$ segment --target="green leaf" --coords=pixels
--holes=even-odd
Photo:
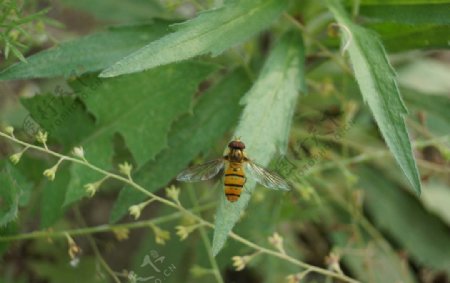
[[[26,117],[23,123],[23,129],[29,136],[34,137],[41,126],[47,132],[50,138],[58,142],[65,147],[66,150],[70,150],[81,142],[84,137],[90,135],[94,129],[94,120],[86,112],[83,104],[72,96],[61,95],[57,96],[50,94],[43,94],[28,98],[22,98],[21,102],[31,115]]]
[[[407,115],[407,110],[402,101],[397,84],[395,74],[386,56],[385,50],[375,34],[368,30],[356,25],[351,21],[338,0],[328,0],[329,7],[339,24],[345,26],[351,34],[351,38],[346,38],[349,42],[348,50],[354,70],[355,76],[364,99],[368,104],[373,114],[379,128],[388,146],[416,193],[420,194],[421,186],[419,175],[415,160],[412,152],[411,145],[403,116]]]
[[[448,48],[448,42],[447,38],[449,31],[449,25],[437,25],[431,24],[417,25],[390,23],[379,23],[375,24],[369,24],[368,27],[379,33],[387,50],[391,52],[398,52],[415,49],[434,49],[439,48],[444,49]]]
[[[305,87],[304,78],[304,49],[300,35],[290,32],[282,37],[272,51],[263,68],[257,81],[241,102],[246,105],[235,133],[246,145],[246,151],[251,159],[263,166],[267,166],[276,153],[285,153],[287,146],[289,133],[299,91]],[[222,192],[220,204],[217,210],[212,250],[215,256],[221,250],[229,233],[242,214],[250,199],[250,195],[255,186],[254,180],[250,179],[246,181],[245,191],[237,202],[233,203],[227,201]]]
[[[47,228],[53,225],[59,218],[63,216],[65,210],[64,210],[63,206],[67,189],[68,184],[70,179],[70,173],[67,167],[63,167],[58,169],[58,170],[54,181],[49,181],[44,185],[41,199],[40,214],[40,226],[42,229]]]
[[[385,231],[398,243],[403,247],[414,260],[429,267],[450,271],[450,236],[448,232],[448,227],[439,219],[425,210],[413,196],[398,188],[398,186],[386,178],[380,178],[380,173],[370,169],[366,168],[357,171],[361,177],[361,186],[365,191],[367,199],[366,204],[367,211],[373,218],[376,224]]]
[[[450,24],[450,18],[447,13],[450,9],[450,4],[421,4],[419,5],[368,5],[360,7],[360,15],[379,21],[388,22],[392,22],[412,24],[435,24],[446,25]]]
[[[210,53],[214,56],[233,46],[242,42],[264,29],[283,12],[287,5],[288,1],[268,0],[250,0],[244,1],[228,0],[223,7],[203,12],[193,19],[177,25],[177,31],[149,44],[143,48],[116,63],[101,73],[100,77],[112,77],[124,74],[142,71],[148,69],[158,66],[184,60],[200,55]]]
[[[71,7],[79,9],[90,13],[100,19],[111,21],[117,21],[127,23],[131,21],[137,22],[138,21],[145,21],[156,16],[162,17],[164,11],[159,1],[135,0],[121,1],[123,0],[98,0],[94,1],[86,0],[62,0],[63,3]]]
[[[42,94],[29,98],[25,98],[20,101],[30,113],[25,119],[23,123],[23,129],[29,136],[35,136],[38,129],[42,128],[49,133],[50,142],[56,141],[64,147],[64,152],[68,152],[81,143],[84,138],[92,134],[94,130],[94,121],[85,110],[84,105],[77,99],[71,96],[57,96],[50,94]],[[54,182],[45,182],[40,205],[41,228],[45,228],[54,224],[63,214],[64,210],[63,206],[70,176],[68,168],[63,165],[58,169]],[[30,159],[18,164],[19,168],[23,166],[22,171],[35,175],[33,179],[42,179],[42,172],[47,168],[54,165],[47,164],[43,169],[39,164],[35,164],[36,159]]]
[[[168,148],[159,153],[155,160],[144,165],[134,177],[135,181],[150,191],[154,191],[166,185],[175,175],[188,166],[189,162],[201,152],[211,147],[215,141],[221,138],[224,134],[236,121],[241,109],[238,104],[240,98],[250,86],[249,80],[242,70],[238,70],[225,77],[216,85],[203,94],[194,108],[193,114],[186,115],[174,124],[168,139],[169,144]],[[116,222],[127,213],[130,206],[137,203],[147,197],[141,193],[134,191],[132,187],[126,186],[121,192],[110,217],[111,222]]]
[[[118,133],[122,135],[129,149],[137,163],[138,167],[154,158],[158,152],[167,147],[167,136],[173,121],[190,109],[191,98],[198,88],[198,84],[206,78],[216,67],[212,65],[192,62],[186,62],[179,64],[166,66],[141,73],[118,78],[101,80],[96,78],[81,89],[75,89],[78,95],[86,105],[88,111],[96,117],[96,129],[90,136],[86,137],[81,144],[85,150],[87,160],[103,169],[110,169],[113,153],[113,136]],[[83,188],[86,183],[96,182],[103,176],[81,165],[73,164],[72,169],[71,180],[64,204],[68,204],[81,198],[87,194]]]
[[[5,160],[0,160],[0,228],[7,226],[13,222],[18,217],[18,208],[27,205],[29,201],[32,188],[32,184],[23,173],[23,168],[18,168]]]
[[[98,71],[110,65],[118,60],[142,47],[148,42],[157,39],[166,33],[169,22],[158,20],[151,24],[127,26],[121,27],[111,28],[107,31],[101,32],[64,43],[59,46],[38,53],[27,58],[28,63],[20,62],[0,72],[0,80],[22,79],[33,78],[44,78],[60,76],[73,76],[85,73]]]
[[[20,192],[17,182],[11,175],[8,170],[4,169],[5,170],[0,171],[0,182],[1,186],[0,193],[0,227],[3,227],[17,218]]]

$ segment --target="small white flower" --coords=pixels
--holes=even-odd
[[[14,132],[14,128],[12,126],[8,126],[4,128],[5,132],[6,133],[12,136]]]
[[[50,181],[53,181],[55,179],[55,175],[58,168],[58,165],[56,165],[48,169],[46,169],[43,173],[43,175],[47,177]]]
[[[120,172],[125,175],[129,177],[131,174],[131,172],[133,168],[133,166],[127,162],[125,162],[123,163],[118,165],[119,169]]]
[[[129,237],[129,229],[125,228],[122,228],[118,227],[120,228],[115,228],[112,230],[117,240],[120,241],[127,240]]]
[[[176,233],[180,238],[180,240],[185,240],[191,232],[189,228],[185,226],[180,226],[182,225],[175,227],[177,231]]]
[[[136,220],[140,217],[142,208],[141,210],[141,208],[140,205],[131,205],[133,206],[129,207],[129,211],[130,215],[134,217],[135,221]]]
[[[44,131],[39,130],[36,136],[36,140],[40,143],[42,144],[46,144],[48,136],[48,133],[46,132],[42,132]]]
[[[180,238],[180,240],[184,240],[196,229],[205,224],[197,224],[188,226],[184,226],[180,225],[175,227],[177,231],[176,233]]]
[[[167,197],[173,200],[178,204],[180,204],[179,200],[179,196],[180,190],[176,187],[173,185],[167,188],[166,189],[166,193]]]
[[[156,243],[161,245],[165,245],[166,241],[170,239],[170,232],[163,230],[163,232],[157,235],[155,239],[155,241]]]
[[[119,164],[119,171],[124,174],[126,175],[131,173],[131,172],[133,168],[133,166],[129,163],[125,161],[124,163]]]
[[[84,156],[84,151],[83,147],[79,146],[81,147],[74,147],[72,151],[73,155],[82,159],[86,158]]]
[[[282,253],[284,254],[285,252],[283,246],[283,239],[276,231],[273,235],[268,238],[269,242],[274,246]]]
[[[93,183],[89,183],[83,186],[88,194],[89,197],[93,197],[105,179],[105,178]]]
[[[162,229],[153,224],[150,225],[150,226],[155,234],[155,240],[157,244],[163,245],[167,242],[166,241],[170,239],[170,232]]]
[[[18,164],[22,156],[23,152],[19,152],[17,153],[16,153],[12,155],[9,157],[10,161],[14,164]]]
[[[251,258],[248,256],[234,256],[232,257],[233,265],[234,266],[236,271],[240,271],[244,269],[246,265],[250,260]]]
[[[130,215],[134,217],[136,221],[140,216],[142,210],[149,204],[155,200],[156,199],[152,198],[146,201],[136,205],[131,205],[133,206],[129,207],[129,211]]]

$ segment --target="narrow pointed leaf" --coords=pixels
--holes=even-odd
[[[264,29],[283,12],[287,5],[288,1],[268,0],[251,0],[243,1],[229,0],[220,8],[207,11],[200,14],[195,18],[178,25],[176,25],[177,31],[149,44],[143,48],[116,63],[101,73],[100,76],[105,77],[112,77],[128,73],[137,72],[152,68],[157,66],[188,59],[200,55],[210,53],[217,55],[229,48],[245,40]]]
[[[68,77],[82,74],[88,72],[98,71],[110,65],[118,60],[142,47],[149,41],[154,40],[162,36],[166,33],[169,22],[159,20],[150,24],[127,26],[111,28],[106,31],[97,33],[71,41],[63,43],[53,48],[38,53],[27,58],[27,62],[20,62],[0,72],[0,80],[5,80],[35,78],[46,78],[60,76]]]
[[[299,91],[304,88],[304,51],[302,41],[299,34],[289,33],[281,38],[271,53],[265,64],[257,81],[241,102],[246,105],[235,134],[246,144],[246,150],[250,158],[263,166],[267,166],[276,153],[284,153],[287,147],[288,136]],[[215,256],[222,248],[230,232],[248,203],[255,184],[252,179],[248,179],[244,188],[244,192],[236,203],[228,202],[222,193],[216,217],[212,251]]]
[[[353,23],[350,19],[338,0],[328,0],[328,4],[338,23],[346,27],[351,34],[351,38],[346,38],[343,40],[349,40],[348,52],[354,69],[355,76],[364,99],[368,104],[371,110],[379,128],[388,146],[416,193],[420,194],[421,186],[419,175],[405,123],[405,117],[407,110],[401,98],[399,90],[397,85],[395,73],[388,60],[384,49],[376,34]]]

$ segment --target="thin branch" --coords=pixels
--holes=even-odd
[[[0,242],[4,242],[22,240],[44,238],[64,238],[67,234],[71,236],[80,236],[99,233],[110,232],[119,229],[127,229],[148,228],[150,224],[156,225],[172,221],[181,218],[184,214],[180,212],[176,212],[171,214],[156,218],[148,220],[139,221],[128,223],[112,225],[101,225],[93,227],[80,228],[62,231],[54,231],[50,230],[38,231],[16,235],[6,236],[0,236]],[[215,207],[216,203],[210,203],[197,208],[192,208],[193,211],[202,211],[210,209]]]
[[[111,173],[96,166],[84,160],[79,159],[66,156],[39,146],[33,145],[17,139],[2,132],[0,132],[0,136],[1,136],[14,142],[38,151],[45,152],[50,155],[60,158],[65,157],[66,160],[83,165],[110,178],[118,180],[129,185],[140,192],[154,199],[159,202],[176,209],[200,223],[215,230],[215,225],[205,220],[189,210],[171,201],[152,193],[133,181],[125,177]],[[280,258],[300,267],[311,270],[322,275],[353,283],[360,282],[345,275],[337,273],[302,262],[286,254],[283,254],[277,251],[265,248],[258,245],[230,231],[229,236],[234,239],[260,252]]]
[[[101,254],[101,253],[91,234],[86,234],[87,238],[90,245],[95,255],[99,261],[101,265],[116,283],[121,283],[121,282],[116,275],[116,274],[108,264]],[[75,212],[76,219],[80,222],[81,222],[82,226],[86,226],[86,224],[78,208],[74,208]]]
[[[216,261],[213,255],[212,254],[212,248],[208,238],[205,230],[203,226],[201,226],[197,229],[199,229],[202,240],[204,245],[207,250],[208,256],[208,258],[213,269],[213,273],[218,283],[224,283],[220,270]],[[190,187],[188,191],[189,195],[194,206],[194,207],[198,207],[199,206],[197,198],[194,191],[193,191],[191,187]]]

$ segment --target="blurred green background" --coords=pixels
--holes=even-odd
[[[173,185],[180,189],[180,203],[213,224],[223,195],[220,179],[186,185],[174,181],[176,174],[190,164],[197,164],[220,156],[242,121],[240,117],[246,107],[241,100],[267,67],[267,59],[286,31],[303,39],[304,65],[297,75],[299,96],[286,123],[289,130],[286,153],[276,152],[267,167],[285,177],[294,187],[287,193],[256,187],[245,210],[232,231],[262,247],[273,248],[268,239],[276,232],[283,238],[284,248],[290,256],[309,264],[345,274],[361,282],[450,282],[450,51],[450,1],[377,0],[343,1],[343,6],[355,24],[375,33],[386,50],[408,113],[405,120],[422,185],[420,197],[414,190],[388,148],[354,77],[351,63],[339,43],[339,37],[347,32],[338,29],[326,1],[291,1],[277,17],[257,19],[260,28],[216,57],[203,53],[195,58],[112,79],[98,78],[100,72],[138,49],[183,27],[171,25],[204,15],[200,12],[240,1],[205,1],[95,0],[15,1],[1,0],[0,8],[0,127],[13,126],[16,138],[33,144],[39,128],[47,131],[49,149],[69,156],[74,146],[83,146],[87,159],[103,169],[118,173],[118,165],[126,161],[134,164],[134,181],[159,196],[166,197],[166,188]],[[102,175],[70,162],[62,162],[52,182],[42,174],[58,160],[42,152],[27,150],[16,165],[8,158],[24,148],[0,136],[0,282],[134,282],[153,282],[344,282],[312,272],[305,274],[297,265],[264,253],[255,255],[243,270],[237,271],[231,258],[254,254],[254,249],[230,238],[215,259],[211,256],[213,229],[196,225],[189,216],[156,202],[146,206],[137,221],[128,213],[129,207],[146,199],[116,180],[107,180],[91,199],[82,187],[99,179]],[[270,144],[276,126],[253,139]],[[273,110],[267,102],[266,108],[256,107],[250,115],[269,115]],[[193,226],[193,230],[186,239],[180,239],[180,229]],[[234,34],[220,34],[224,41]]]

